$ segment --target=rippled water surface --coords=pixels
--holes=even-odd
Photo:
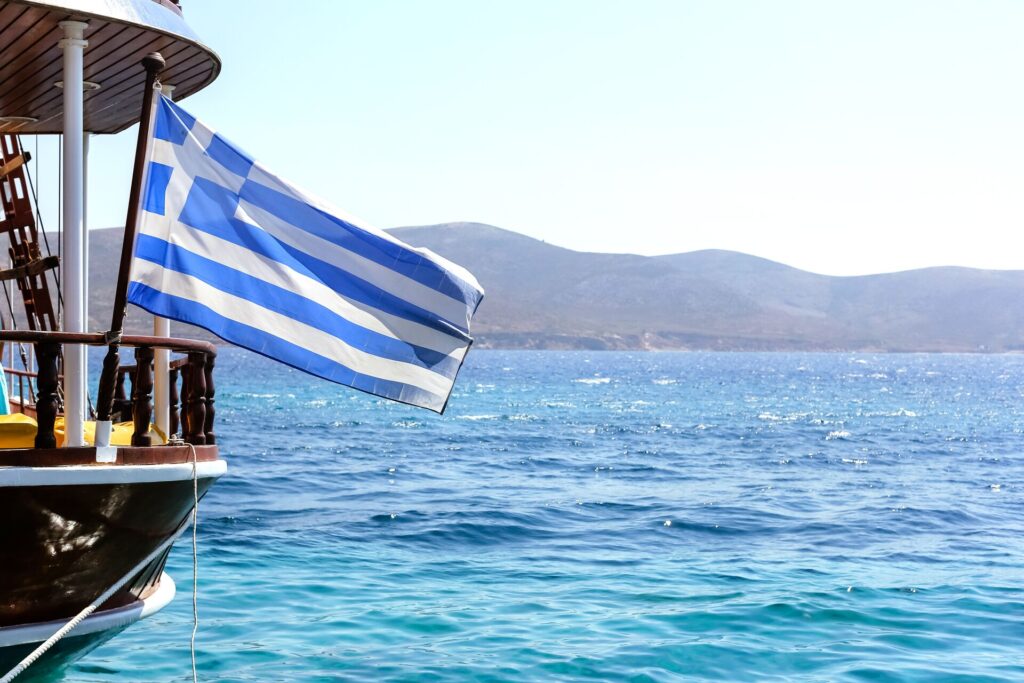
[[[338,680],[369,681],[729,680],[1024,681],[1024,356],[472,352],[446,416],[377,401],[235,350],[225,350],[218,365],[218,425],[230,472],[201,504],[199,668],[202,681]],[[180,595],[165,611],[133,627],[75,666],[67,681],[177,681],[189,679],[191,553],[182,541],[169,562]]]

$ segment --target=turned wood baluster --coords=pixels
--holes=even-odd
[[[180,419],[180,427],[182,439],[185,439],[191,431],[189,424],[189,417],[188,399],[191,395],[191,372],[190,367],[187,362],[180,368],[181,378],[181,389],[180,394],[181,398]]]
[[[215,408],[214,409],[215,395],[215,386],[213,377],[213,373],[215,364],[215,356],[206,357],[204,376],[206,386],[205,417],[204,425],[205,437],[205,444],[212,445],[216,443],[215,435],[213,430],[214,426]]]
[[[133,418],[134,406],[136,399],[137,375],[137,365],[130,370],[125,372],[129,379],[128,394],[129,398],[124,410],[118,419],[123,422],[131,421]]]
[[[195,445],[205,445],[206,392],[205,369],[206,359],[204,353],[191,351],[188,355],[189,359],[190,390],[186,401],[188,416],[187,424],[188,430],[184,440]]]
[[[125,389],[126,372],[119,370],[117,376],[114,399],[111,414],[112,417],[116,415],[118,421],[124,421],[124,416],[131,404]]]
[[[112,419],[112,414],[118,408],[115,399],[115,390],[119,377],[123,388],[123,377],[118,371],[120,360],[119,354],[112,345],[105,356],[99,380],[97,402],[97,421],[103,421]],[[124,419],[122,415],[119,419]]]
[[[136,395],[137,372],[137,368],[133,367],[126,371],[126,375],[128,380],[128,400],[124,405],[121,415],[119,419],[123,422],[127,422],[133,420],[133,407]]]
[[[60,354],[60,345],[52,342],[35,343],[36,357],[38,366],[36,412],[37,410],[37,433],[34,444],[36,448],[56,448],[56,441],[54,430],[54,424],[59,408],[58,385],[58,362]]]
[[[153,370],[154,350],[149,347],[140,347],[135,350],[136,370],[133,386],[133,395],[132,408],[134,427],[131,442],[132,446],[139,447],[147,447],[152,446],[152,438],[150,431],[153,410],[152,395],[154,383]]]
[[[168,385],[169,395],[169,430],[168,437],[177,434],[180,426],[179,407],[180,395],[179,397],[178,383],[179,371],[176,367],[169,371],[169,381]]]

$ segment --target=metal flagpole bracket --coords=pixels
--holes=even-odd
[[[58,26],[65,31],[65,37],[58,42],[59,48],[63,49],[71,47],[76,48],[84,48],[88,47],[88,41],[84,39],[84,32],[88,27],[88,23],[83,21],[71,20],[66,20],[58,23]]]

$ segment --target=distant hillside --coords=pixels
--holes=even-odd
[[[94,331],[102,331],[109,328],[111,316],[114,290],[118,272],[123,234],[122,228],[90,230],[89,237],[89,320],[89,330]],[[152,316],[130,304],[127,309],[126,332],[134,334],[152,334]],[[216,339],[204,330],[175,322],[174,335],[205,339]]]
[[[1024,351],[1024,271],[993,271],[948,267],[855,277],[835,277],[813,274],[763,259],[734,252],[712,250],[653,257],[576,252],[492,226],[472,223],[455,223],[431,226],[398,228],[390,232],[411,244],[426,247],[470,269],[488,291],[473,326],[479,348],[509,348],[931,351]],[[110,229],[91,232],[91,329],[100,330],[108,324],[122,230]],[[149,331],[149,316],[130,306],[128,322],[130,331]],[[210,335],[176,326],[176,334]]]
[[[856,277],[833,277],[813,274],[763,259],[734,252],[712,250],[653,257],[575,252],[491,226],[464,223],[394,229],[392,233],[415,246],[425,246],[469,268],[488,291],[477,317],[475,334],[481,346],[512,348],[611,348],[769,350],[976,351],[1015,351],[1024,349],[1024,271],[992,271],[947,267]]]

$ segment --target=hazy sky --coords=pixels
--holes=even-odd
[[[182,105],[283,176],[380,227],[467,220],[491,223],[574,249],[652,254],[718,248],[738,250],[829,274],[854,274],[950,264],[994,268],[1024,268],[1024,66],[1024,2],[1006,1],[810,1],[560,0],[501,2],[182,0],[187,20],[225,61],[219,81]],[[124,219],[135,130],[92,141],[90,223],[94,228],[124,223]]]

